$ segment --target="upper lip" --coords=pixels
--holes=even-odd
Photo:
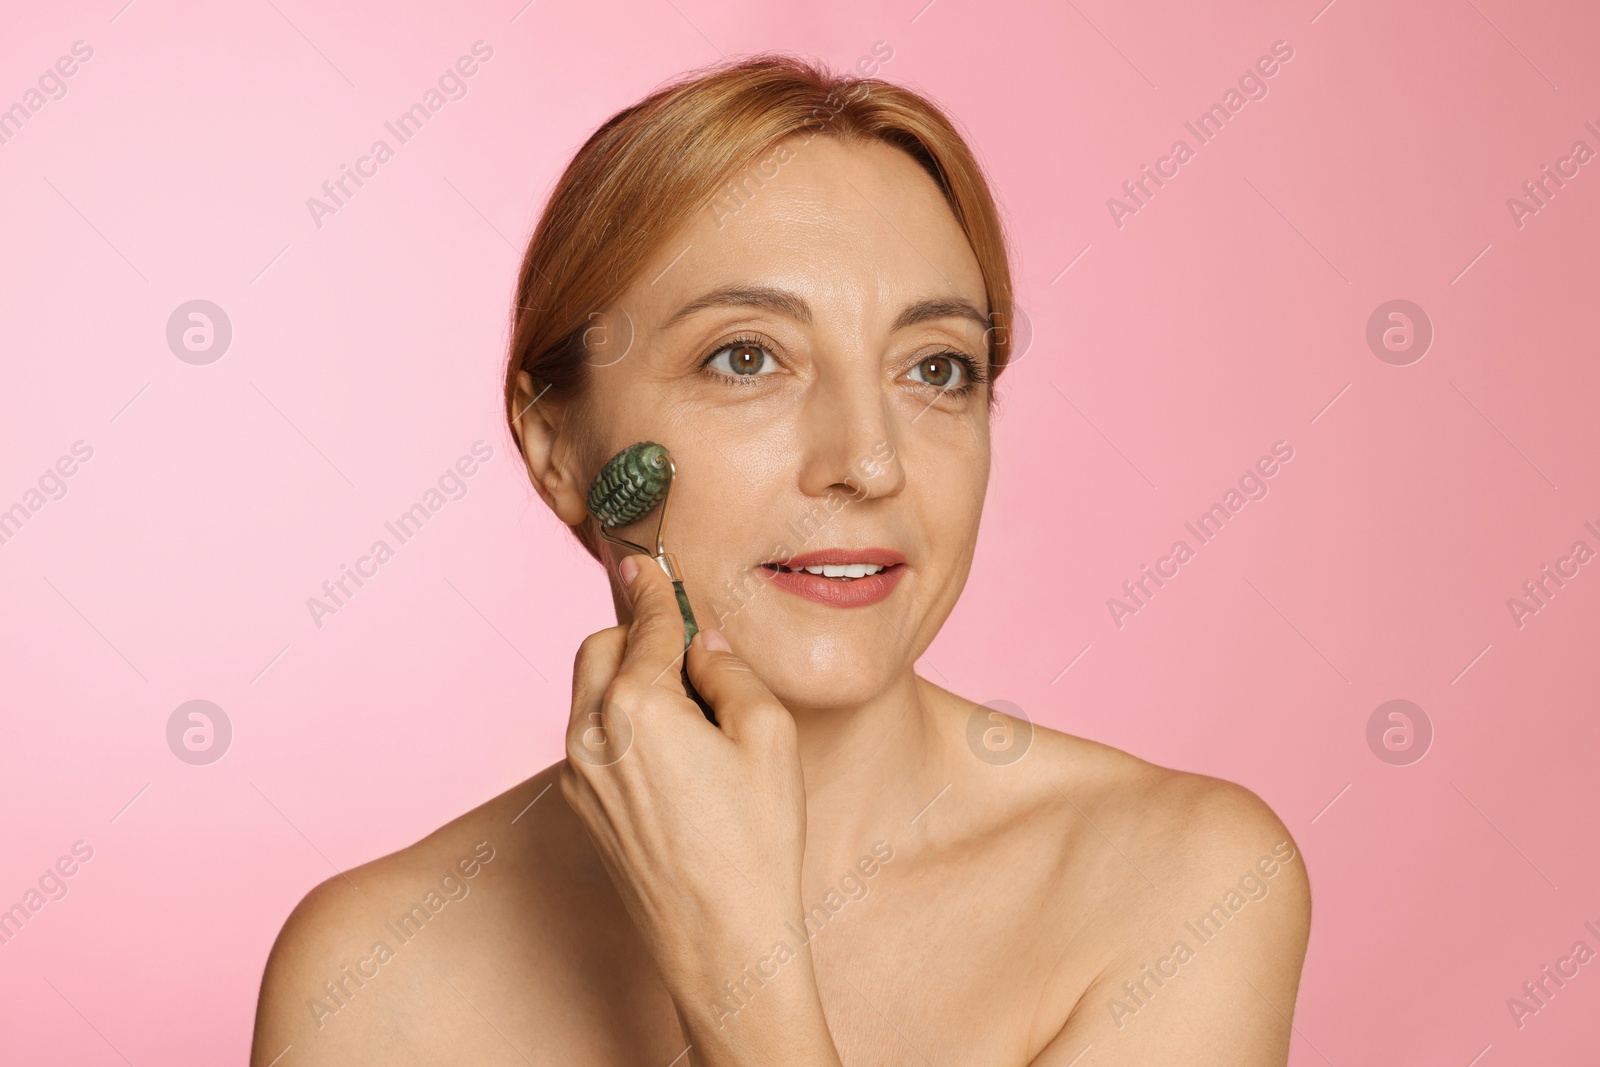
[[[882,548],[870,547],[866,548],[829,548],[778,560],[769,560],[766,565],[780,565],[790,568],[841,565],[855,563],[876,565],[888,567],[907,563],[906,558],[901,552]]]

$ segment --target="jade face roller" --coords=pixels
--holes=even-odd
[[[589,487],[586,500],[588,509],[598,522],[601,535],[608,541],[653,558],[671,580],[685,630],[685,649],[699,629],[686,594],[676,560],[665,548],[662,535],[667,517],[675,466],[668,450],[660,444],[644,441],[630,446],[614,456],[604,465]],[[649,516],[660,505],[660,515],[656,530],[654,551],[633,542],[612,536],[610,529],[630,526]],[[710,722],[716,726],[715,712],[697,693],[689,679],[685,659],[680,676],[686,693],[697,704]]]

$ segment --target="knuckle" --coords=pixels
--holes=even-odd
[[[574,659],[575,668],[580,667],[588,661],[601,655],[615,646],[618,641],[625,639],[626,628],[621,626],[613,626],[588,635],[580,644]]]
[[[608,685],[602,696],[603,707],[609,711],[614,707],[621,708],[624,712],[642,707],[647,701],[649,687],[634,677],[619,676]]]
[[[561,774],[561,784],[564,792],[575,784],[572,780],[577,774],[574,764],[583,746],[582,739],[585,730],[589,728],[588,722],[581,720],[569,726],[565,739],[566,765]]]

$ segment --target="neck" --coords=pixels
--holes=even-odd
[[[837,865],[841,870],[879,839],[897,847],[918,831],[912,822],[948,782],[940,752],[937,716],[944,693],[909,670],[886,689],[863,704],[840,707],[789,707],[797,723],[798,742],[807,800],[807,866],[825,878]]]

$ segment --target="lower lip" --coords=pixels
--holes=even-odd
[[[788,592],[825,605],[844,608],[869,606],[884,600],[893,592],[905,568],[904,564],[896,564],[872,575],[845,581],[833,579],[803,571],[776,571],[766,568],[767,579],[774,585]]]

